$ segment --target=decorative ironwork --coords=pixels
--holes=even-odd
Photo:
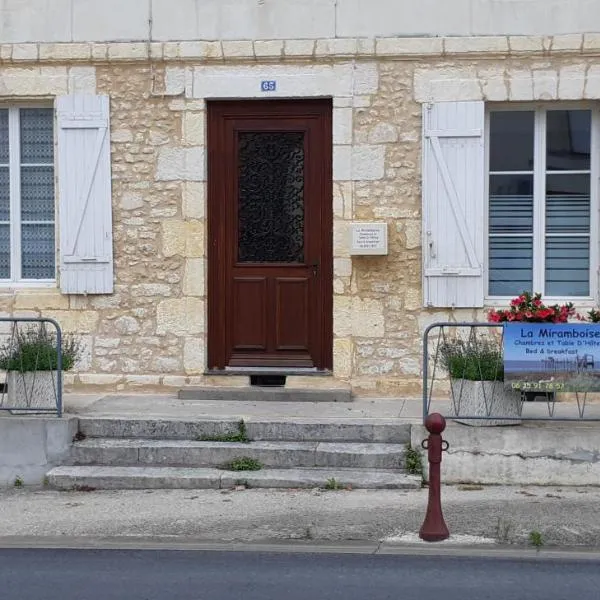
[[[297,132],[240,132],[239,136],[238,171],[238,261],[243,262],[279,262],[292,263],[304,261],[304,134]]]

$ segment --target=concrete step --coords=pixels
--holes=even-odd
[[[65,490],[118,489],[228,489],[241,484],[256,488],[325,488],[328,481],[335,479],[336,484],[341,487],[376,489],[415,489],[421,487],[421,478],[389,470],[359,470],[335,468],[273,469],[255,471],[234,472],[207,468],[163,467],[85,466],[62,466],[53,469],[47,473],[48,484],[57,489]]]
[[[123,465],[219,467],[239,457],[249,457],[259,461],[266,467],[288,468],[301,467],[340,467],[373,469],[402,469],[406,446],[398,444],[359,443],[297,442],[257,442],[243,443],[172,440],[102,438],[90,438],[74,444],[71,454],[72,462],[77,465]]]
[[[253,418],[244,420],[248,437],[254,441],[289,441],[387,443],[405,444],[410,443],[411,425],[398,419],[377,420],[373,419],[341,419],[321,420],[302,418],[275,418],[271,419]],[[107,417],[79,418],[79,431],[87,437],[119,438],[176,439],[191,440],[238,432],[240,418],[164,419],[151,419]]]
[[[280,387],[260,387],[256,386],[238,387],[208,387],[188,386],[179,390],[178,395],[179,399],[194,400],[219,401],[286,402],[352,402],[352,397],[350,389],[342,388],[321,389],[317,388],[303,389]]]

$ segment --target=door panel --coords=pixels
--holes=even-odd
[[[234,303],[232,324],[233,326],[232,341],[234,350],[267,350],[268,340],[266,310],[267,296],[267,285],[268,281],[266,277],[235,277],[233,281],[232,294]]]
[[[332,248],[331,100],[305,101],[256,101],[212,102],[208,104],[208,218],[209,222],[208,289],[209,318],[208,329],[209,369],[223,369],[229,367],[313,367],[330,370],[332,363]]]
[[[275,278],[276,293],[275,330],[276,335],[275,348],[279,351],[291,350],[298,351],[309,351],[310,342],[308,334],[310,329],[309,316],[310,312],[309,291],[309,278],[283,278]]]

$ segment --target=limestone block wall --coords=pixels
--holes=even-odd
[[[115,275],[115,294],[98,296],[64,296],[56,289],[0,289],[1,315],[56,317],[65,331],[81,334],[86,349],[76,372],[67,377],[68,386],[100,386],[104,389],[167,389],[189,384],[232,385],[246,379],[204,377],[206,336],[206,201],[205,103],[212,98],[264,97],[259,81],[277,78],[279,97],[333,97],[334,151],[334,378],[320,378],[317,384],[350,386],[358,394],[377,396],[416,396],[421,391],[421,333],[428,323],[440,320],[472,320],[482,316],[474,310],[438,311],[423,309],[421,285],[421,103],[445,100],[532,101],[600,99],[600,34],[546,37],[333,39],[211,42],[0,44],[0,100],[46,99],[74,91],[110,95]],[[389,256],[349,257],[347,238],[348,226],[352,220],[386,221],[389,234]]]

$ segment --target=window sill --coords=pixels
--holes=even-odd
[[[0,293],[12,293],[24,290],[31,290],[42,289],[46,290],[51,289],[58,289],[57,281],[32,281],[16,282],[0,281]]]

